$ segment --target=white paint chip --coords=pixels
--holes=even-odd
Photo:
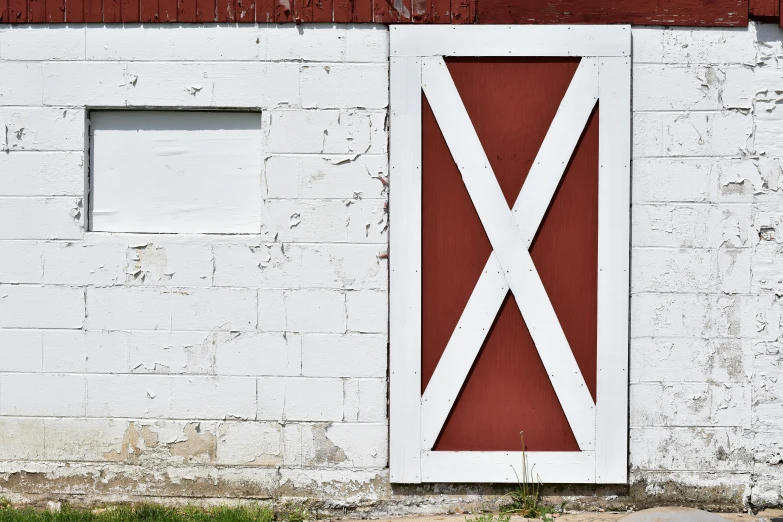
[[[102,111],[91,113],[91,197],[90,216],[91,230],[105,232],[158,233],[259,233],[261,225],[262,176],[261,113],[200,111],[186,112],[162,111]]]

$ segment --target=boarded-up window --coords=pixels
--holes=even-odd
[[[90,176],[91,186],[90,227],[92,231],[148,233],[260,233],[262,141],[260,113],[190,111],[186,112],[162,111],[95,111],[91,113]]]

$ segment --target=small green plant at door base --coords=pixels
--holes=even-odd
[[[508,495],[512,501],[501,508],[502,513],[516,514],[528,519],[541,519],[547,521],[553,521],[551,508],[539,504],[541,483],[539,477],[533,475],[533,469],[528,470],[527,460],[523,432],[519,432],[522,446],[522,473],[521,480],[515,469],[514,471],[517,475],[518,487]]]

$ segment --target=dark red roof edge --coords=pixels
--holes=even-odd
[[[780,21],[780,0],[0,0],[0,23],[24,24],[31,23],[164,23],[168,22],[187,23],[221,22],[225,23],[310,22],[396,23],[499,24],[623,24],[669,26],[736,27],[747,26],[749,18],[767,21]]]

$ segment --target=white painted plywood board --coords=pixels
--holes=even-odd
[[[166,233],[260,233],[261,224],[262,188],[261,114],[256,112],[97,111],[90,114],[91,197],[90,214],[90,230],[102,232]]]

